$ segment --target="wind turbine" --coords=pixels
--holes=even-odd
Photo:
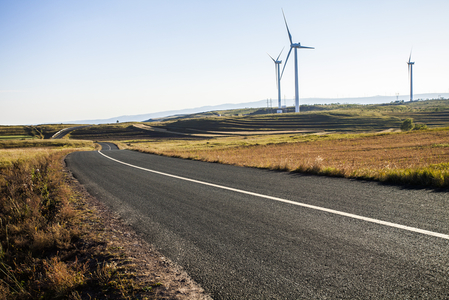
[[[285,23],[289,37],[290,43],[290,49],[287,56],[281,76],[281,78],[285,68],[285,67],[292,49],[294,49],[295,59],[295,112],[299,113],[299,92],[298,73],[298,67],[297,50],[300,49],[314,49],[313,47],[309,47],[301,46],[300,42],[296,43],[293,43],[291,34],[288,27],[285,16],[284,11],[282,10],[284,18]]]
[[[409,61],[407,62],[408,66],[408,70],[410,79],[410,101],[413,101],[413,68],[414,62],[411,62],[411,54],[410,52]]]
[[[277,58],[278,59],[275,59],[268,54],[275,64],[276,79],[278,91],[278,107],[280,110],[281,106],[281,89],[280,82],[281,78],[280,73],[280,65],[282,62],[282,60],[279,60],[279,58],[282,53],[283,49],[282,49],[280,53]]]

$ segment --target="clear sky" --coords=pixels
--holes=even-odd
[[[56,123],[74,120],[97,119],[211,105],[257,101],[269,98],[277,99],[274,64],[266,53],[276,57],[285,46],[281,59],[285,60],[290,46],[282,14],[283,8],[294,41],[316,49],[299,51],[300,93],[301,98],[319,97],[332,98],[409,94],[407,62],[412,49],[415,93],[449,93],[449,0],[307,0],[264,1],[248,0],[209,1],[99,0],[26,0],[22,1],[0,0],[0,124],[25,124]],[[293,56],[290,56],[282,81],[282,97],[294,98]]]

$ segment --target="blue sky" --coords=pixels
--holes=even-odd
[[[299,51],[300,75],[300,94],[302,98],[319,97],[329,98],[358,97],[381,95],[409,95],[407,62],[411,49],[414,66],[414,93],[449,93],[449,27],[447,22],[449,0],[385,0],[247,1],[243,0],[215,1],[117,1],[113,0],[77,1],[0,1],[0,124],[29,124],[66,122],[73,120],[96,119],[228,103],[250,102],[277,97],[274,66],[267,53],[276,57],[285,46],[281,59],[285,60],[290,46],[282,14],[283,8],[294,41],[316,49]],[[282,80],[282,96],[291,100],[294,96],[293,58],[291,55]]]

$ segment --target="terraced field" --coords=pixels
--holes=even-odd
[[[263,130],[270,131],[286,131],[293,130],[316,131],[360,132],[369,131],[380,131],[392,128],[399,128],[402,120],[396,116],[387,116],[371,114],[367,114],[361,115],[357,113],[343,112],[331,112],[313,113],[251,116],[241,117],[219,117],[199,119],[188,119],[165,123],[162,127],[175,131],[188,132],[192,130],[213,131],[259,131]]]
[[[71,139],[90,140],[98,141],[123,140],[137,140],[155,138],[168,138],[175,137],[179,138],[179,136],[173,134],[161,132],[153,131],[149,131],[135,126],[133,125],[139,123],[123,123],[121,124],[110,124],[90,126],[88,127],[73,131],[67,136]]]
[[[51,138],[53,134],[64,128],[70,127],[74,126],[69,124],[49,124],[47,125],[38,125],[34,126],[30,125],[30,126],[25,125],[11,126],[0,126],[0,139],[31,139],[36,138],[43,139],[47,139]]]
[[[335,104],[329,105],[307,105],[301,106],[302,113],[298,114],[292,113],[270,114],[268,108],[245,109],[209,112],[183,116],[176,116],[164,122],[149,122],[143,123],[157,130],[150,130],[138,126],[134,123],[106,124],[91,126],[74,131],[69,134],[67,138],[99,141],[116,140],[137,140],[157,138],[163,138],[192,139],[188,134],[195,134],[197,138],[208,138],[200,135],[209,133],[227,135],[234,133],[243,135],[267,133],[290,132],[316,133],[320,132],[333,133],[353,133],[376,132],[399,130],[402,121],[412,117],[415,123],[426,124],[429,128],[449,126],[449,100],[431,100],[426,101],[372,105]],[[42,138],[47,139],[60,130],[74,125],[61,124],[59,125],[18,126],[0,126],[0,138],[7,139]],[[183,133],[188,135],[179,135]]]
[[[260,109],[246,110],[247,115],[241,115],[245,110],[208,112],[207,115],[196,114],[190,118],[186,117],[154,125],[159,126],[168,130],[184,132],[199,131],[284,131],[299,130],[315,132],[319,131],[336,132],[378,132],[393,128],[398,129],[404,119],[413,118],[415,122],[425,124],[430,127],[442,127],[449,126],[449,100],[431,100],[396,104],[370,105],[321,105],[301,106],[301,114],[290,113],[278,114],[267,114],[268,109]]]

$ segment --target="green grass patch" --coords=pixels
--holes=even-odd
[[[36,136],[22,135],[17,135],[15,136],[0,136],[0,140],[6,140],[23,139],[33,139],[37,138]]]
[[[419,168],[404,169],[392,170],[384,170],[378,175],[373,178],[382,181],[405,184],[420,185],[424,186],[445,187],[449,187],[449,163],[442,163],[440,164],[432,164],[427,167]]]

